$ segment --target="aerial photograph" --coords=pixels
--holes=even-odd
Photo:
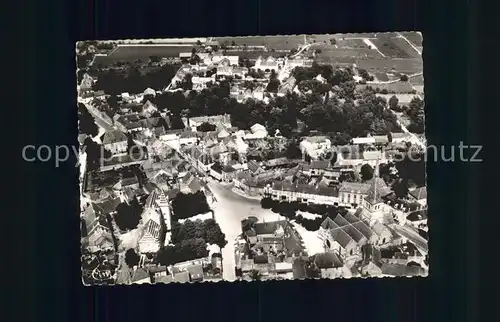
[[[83,285],[111,285],[387,277],[426,277],[429,271],[425,150],[426,146],[424,113],[423,36],[416,30],[384,33],[210,37],[170,39],[90,40],[76,42],[76,62],[80,189],[81,272]]]

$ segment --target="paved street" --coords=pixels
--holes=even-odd
[[[279,219],[279,216],[271,211],[261,208],[259,200],[248,199],[233,192],[230,186],[224,186],[214,180],[209,178],[208,185],[217,200],[212,206],[215,214],[215,220],[219,223],[221,230],[225,233],[228,243],[222,251],[223,261],[223,279],[231,281],[236,280],[234,269],[235,264],[234,251],[234,243],[235,239],[241,232],[241,221],[249,216],[255,216],[261,221],[274,221]]]

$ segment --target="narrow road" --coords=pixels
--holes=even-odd
[[[231,190],[231,186],[224,186],[212,179],[208,179],[208,186],[217,200],[213,207],[215,219],[220,226],[222,231],[225,233],[228,244],[222,249],[223,263],[223,279],[230,281],[236,280],[235,269],[234,243],[237,236],[241,234],[241,220],[251,216],[259,217],[259,221],[275,221],[279,219],[278,215],[269,210],[262,209],[259,200],[248,199],[235,193]]]

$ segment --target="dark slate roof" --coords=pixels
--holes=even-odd
[[[257,264],[267,264],[268,262],[268,256],[264,255],[258,255],[254,256],[254,263]]]
[[[370,239],[374,234],[374,233],[367,223],[366,225],[363,221],[359,221],[357,222],[352,224],[352,226],[358,230],[360,232],[368,239]]]
[[[161,266],[152,266],[148,268],[151,273],[154,273],[163,272],[167,271],[167,267],[163,265]]]
[[[148,278],[150,278],[148,271],[142,268],[139,268],[133,272],[132,277],[132,282],[134,282],[142,280]]]
[[[125,142],[127,141],[127,137],[123,132],[116,130],[112,130],[114,131],[109,131],[104,133],[102,140],[102,143],[106,145],[106,144],[110,144],[120,142]]]
[[[322,222],[321,226],[322,228],[327,230],[339,228],[339,226],[330,218],[328,217]]]
[[[360,192],[358,193],[364,194],[368,194],[370,190],[371,186],[369,184],[348,182],[344,181],[341,185],[339,192],[356,193]]]
[[[409,266],[401,264],[390,264],[384,263],[381,268],[382,272],[382,274],[386,275],[401,276],[421,276],[425,274],[425,270],[423,268],[416,266]]]
[[[304,260],[300,258],[295,258],[293,261],[292,267],[293,271],[293,278],[296,279],[306,278],[305,264],[305,260]]]
[[[328,196],[338,196],[338,189],[334,187],[316,187],[311,185],[303,184],[292,183],[285,181],[278,181],[274,182],[272,187],[274,190],[278,190],[294,192],[299,192],[308,194],[312,194]]]
[[[120,198],[115,198],[111,199],[108,199],[102,202],[98,203],[92,203],[94,210],[96,214],[103,215],[108,214],[115,211],[117,206],[121,203],[121,202]]]
[[[414,198],[418,200],[425,199],[427,198],[427,190],[425,186],[423,187],[421,187],[409,192],[410,195],[414,197]]]
[[[197,264],[199,265],[193,265],[186,267],[187,273],[188,271],[191,279],[191,281],[202,281],[204,277],[203,273],[203,269],[201,264]]]
[[[255,161],[253,160],[249,160],[251,161],[248,161],[247,165],[249,170],[254,173],[255,172],[256,172],[260,169],[260,165]]]
[[[422,209],[424,210],[419,210],[411,212],[406,218],[407,220],[412,221],[418,221],[427,219],[427,209]]]
[[[348,225],[341,228],[357,243],[359,243],[365,236],[358,230],[353,226],[352,225]]]
[[[176,283],[174,282],[180,283],[184,283],[189,282],[189,273],[187,272],[180,272],[173,275],[162,276],[155,278],[155,283]]]
[[[349,225],[349,222],[344,218],[342,217],[344,216],[338,215],[334,218],[334,221],[337,225],[341,227],[344,226]]]
[[[381,202],[382,202],[382,197],[384,197],[392,193],[392,192],[388,186],[387,186],[382,178],[373,178],[368,182],[366,183],[370,185],[370,188],[368,192],[368,196],[364,199],[370,202],[371,204],[375,204]],[[376,194],[375,192],[376,189]]]
[[[333,239],[338,243],[344,248],[353,240],[349,235],[342,230],[342,228],[336,228],[338,229],[334,229],[330,230],[330,233]]]
[[[322,161],[311,161],[310,166],[311,169],[322,169],[322,170],[326,169],[330,166],[330,162],[329,160],[326,160]]]
[[[257,235],[269,234],[273,234],[277,229],[280,224],[284,229],[288,223],[285,221],[273,221],[275,222],[256,223],[254,227],[254,229]]]
[[[227,173],[231,173],[236,171],[236,169],[235,169],[231,166],[229,165],[227,165],[223,167],[222,170],[223,172]]]
[[[342,267],[343,265],[342,261],[340,259],[335,253],[331,252],[327,252],[325,253],[320,253],[315,255],[315,262],[319,269],[335,268]]]

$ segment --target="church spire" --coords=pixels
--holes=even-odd
[[[374,203],[376,203],[377,197],[377,180],[379,176],[379,165],[380,159],[381,158],[377,159],[374,171],[373,180],[373,199]]]

